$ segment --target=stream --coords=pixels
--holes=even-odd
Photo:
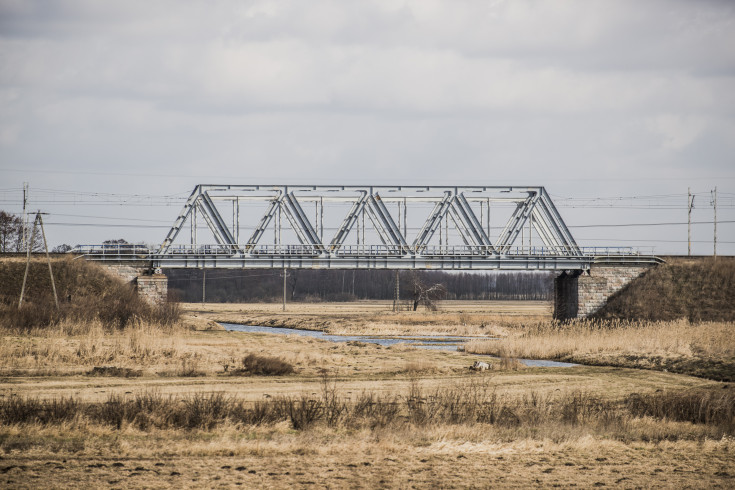
[[[401,336],[333,335],[320,331],[305,330],[280,327],[272,327],[236,324],[230,323],[220,323],[227,331],[234,331],[283,335],[297,335],[335,342],[345,342],[356,341],[377,344],[383,346],[389,346],[399,344],[405,344],[412,345],[418,348],[440,350],[455,351],[466,342],[470,340],[495,340],[490,337],[431,336]],[[572,363],[544,360],[519,359],[520,362],[529,367],[571,367],[577,365]]]

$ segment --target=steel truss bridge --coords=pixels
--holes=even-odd
[[[89,245],[77,247],[73,252],[92,260],[122,263],[146,263],[155,268],[243,268],[408,269],[480,270],[588,270],[593,263],[640,264],[657,262],[653,255],[643,255],[630,248],[579,248],[544,187],[445,186],[197,185],[157,251],[140,245]]]

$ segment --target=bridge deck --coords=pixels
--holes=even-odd
[[[157,268],[225,268],[248,269],[276,268],[365,269],[420,269],[455,270],[587,270],[595,263],[639,265],[661,262],[656,256],[636,253],[630,249],[606,248],[580,249],[581,253],[577,255],[563,255],[543,247],[514,249],[504,254],[479,251],[476,247],[449,246],[445,247],[427,247],[419,251],[406,248],[374,246],[345,247],[337,253],[318,253],[309,247],[299,246],[261,246],[248,253],[240,251],[233,252],[220,245],[174,248],[167,254],[154,253],[144,247],[131,245],[115,246],[94,245],[75,248],[74,252],[89,260],[112,263],[126,263]]]

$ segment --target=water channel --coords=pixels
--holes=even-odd
[[[406,344],[425,349],[456,351],[467,341],[476,339],[493,340],[487,337],[434,336],[401,336],[333,335],[320,331],[305,330],[280,327],[272,327],[236,324],[230,323],[220,323],[227,331],[234,331],[283,335],[296,335],[314,338],[334,342],[345,342],[356,341],[377,344],[383,346],[389,346],[399,344]],[[572,363],[544,360],[519,359],[524,365],[532,367],[571,367],[577,365]]]

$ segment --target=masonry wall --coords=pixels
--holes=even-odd
[[[636,278],[643,274],[651,266],[631,266],[593,265],[588,272],[563,273],[555,279],[555,291],[554,318],[561,319],[585,318],[591,316],[604,306],[610,297]]]
[[[578,317],[585,318],[597,312],[607,302],[608,298],[648,270],[649,266],[624,267],[620,266],[592,266],[589,274],[583,274],[579,277],[578,286]]]
[[[147,270],[147,268],[137,267],[129,265],[122,265],[105,263],[101,265],[106,269],[122,279],[127,282],[134,282],[138,276],[143,275]]]
[[[142,275],[137,277],[136,281],[136,285],[139,296],[150,302],[148,303],[157,304],[163,303],[167,300],[168,290],[168,278],[162,274],[156,274],[152,275]]]
[[[167,301],[168,289],[168,278],[163,274],[150,274],[150,269],[147,267],[137,267],[129,265],[109,264],[102,264],[106,269],[126,281],[134,284],[139,296],[152,304],[159,304]]]
[[[565,272],[554,278],[554,318],[562,320],[572,318],[576,318],[578,313],[578,281],[579,271]]]

